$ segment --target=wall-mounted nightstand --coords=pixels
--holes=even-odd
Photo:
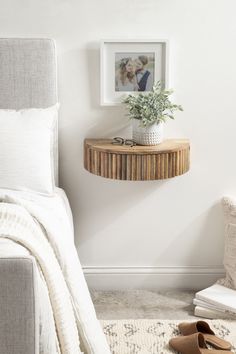
[[[148,180],[157,180],[175,177],[184,174],[189,170],[190,160],[190,145],[188,139],[169,139],[158,145],[152,146],[141,146],[137,145],[132,147],[124,145],[113,145],[111,139],[85,139],[84,144],[84,165],[85,169],[94,174],[102,177],[121,180],[143,181]]]

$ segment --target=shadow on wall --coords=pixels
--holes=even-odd
[[[88,75],[88,87],[90,94],[90,100],[91,108],[94,109],[94,108],[98,109],[100,106],[100,49],[97,42],[91,42],[87,45],[86,52],[87,73]]]
[[[83,205],[80,209],[80,214],[75,219],[75,227],[78,231],[79,240],[76,240],[80,245],[87,242],[100,232],[110,227],[111,224],[115,223],[120,219],[131,209],[141,204],[145,203],[145,201],[153,191],[162,188],[167,181],[147,181],[136,182],[112,180],[96,176],[86,172],[86,182],[89,186],[89,195],[94,197],[92,200],[87,198],[88,194],[87,190],[82,191],[80,194],[81,200],[83,200]],[[120,223],[120,230],[116,230],[122,235],[126,227],[125,223]]]
[[[224,223],[221,203],[218,201],[213,206],[206,210],[193,220],[188,226],[184,228],[182,232],[179,232],[171,237],[166,245],[165,249],[158,258],[157,263],[164,265],[168,258],[168,266],[179,264],[189,266],[194,266],[200,264],[204,264],[204,260],[208,260],[207,266],[222,267],[222,261],[221,264],[214,264],[214,259],[223,259],[224,245]],[[172,253],[174,249],[176,252]]]
[[[129,131],[125,131],[130,127],[130,123],[125,115],[125,108],[122,106],[101,106],[100,103],[100,48],[98,48],[97,42],[93,42],[88,45],[86,53],[86,58],[88,78],[89,94],[91,109],[96,109],[103,114],[97,119],[97,123],[90,127],[86,134],[87,137],[113,137],[119,135],[125,135],[125,137],[130,137],[131,135]]]

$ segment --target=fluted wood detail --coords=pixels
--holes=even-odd
[[[168,140],[156,146],[136,146],[132,147],[122,146],[116,146],[112,145],[110,140],[100,139],[85,139],[84,146],[84,165],[85,169],[94,174],[103,177],[112,179],[138,181],[151,180],[157,180],[170,178],[181,175],[187,172],[190,166],[190,146],[188,140],[183,140],[179,139],[175,140]]]

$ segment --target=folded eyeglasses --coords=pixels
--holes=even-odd
[[[115,145],[126,145],[132,147],[136,145],[136,142],[134,140],[130,139],[125,139],[121,137],[114,137],[112,141],[112,144]]]

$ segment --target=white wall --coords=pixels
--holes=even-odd
[[[236,141],[236,116],[235,112],[236,78],[236,24],[235,20],[236,4],[235,0],[115,0],[53,0],[0,0],[0,32],[2,37],[52,37],[56,39],[58,48],[59,91],[61,106],[60,129],[60,165],[61,183],[68,195],[73,209],[76,231],[76,241],[81,261],[88,276],[91,286],[110,288],[171,286],[198,287],[205,286],[219,276],[222,271],[223,239],[223,221],[219,199],[225,194],[236,194],[236,165],[235,161]],[[102,38],[146,38],[167,38],[170,42],[170,82],[176,93],[174,99],[184,107],[184,113],[179,113],[176,120],[166,123],[166,137],[188,137],[191,141],[191,170],[187,175],[164,181],[142,182],[126,182],[107,180],[88,173],[83,169],[83,138],[88,137],[111,137],[116,135],[129,136],[131,130],[121,107],[99,107],[99,43]]]

